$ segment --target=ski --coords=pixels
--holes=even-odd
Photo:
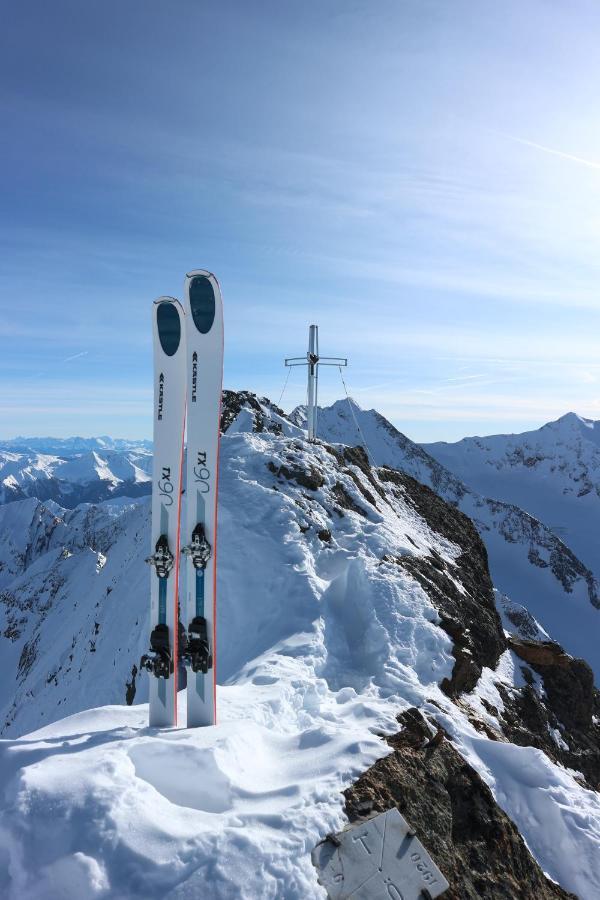
[[[205,270],[195,270],[186,275],[184,298],[186,329],[187,380],[188,411],[187,416],[186,498],[183,522],[183,542],[185,601],[182,612],[185,630],[185,664],[187,668],[187,727],[216,724],[215,652],[216,648],[216,566],[218,466],[223,359],[223,317],[221,293],[216,277]]]
[[[151,577],[151,630],[149,651],[141,658],[140,668],[149,672],[149,724],[157,728],[177,725],[178,604],[179,540],[185,412],[185,316],[181,304],[173,298],[161,297],[153,305],[154,381],[154,423],[153,430],[154,448],[152,494],[151,556],[146,561],[154,568]]]

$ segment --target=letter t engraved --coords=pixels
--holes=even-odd
[[[371,851],[366,843],[365,838],[369,836],[367,831],[365,833],[358,835],[354,835],[352,838],[353,842],[360,841],[362,845],[368,854],[371,855]]]

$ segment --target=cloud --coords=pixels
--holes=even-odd
[[[570,161],[589,168],[600,170],[600,162],[583,158],[576,155],[567,153],[529,140],[508,134],[503,134],[502,136],[516,143],[533,148],[537,149],[547,154],[552,155],[565,160]]]
[[[89,351],[85,350],[87,351],[82,351],[80,352],[67,357],[62,360],[62,363],[67,363],[87,355]]]

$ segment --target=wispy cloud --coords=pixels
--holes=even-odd
[[[583,166],[597,170],[600,170],[600,161],[591,160],[550,147],[538,143],[533,141],[508,134],[503,134],[504,137],[516,143],[536,149],[553,156],[576,163]]]
[[[87,355],[89,351],[85,350],[67,357],[62,360],[62,363],[67,363],[75,360]]]
[[[460,383],[464,382],[466,383],[475,380],[483,379],[487,377],[487,373],[479,373],[477,374],[463,375],[455,377],[450,377],[444,380],[444,382],[449,384],[454,383]]]

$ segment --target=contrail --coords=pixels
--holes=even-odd
[[[88,351],[82,351],[78,353],[77,353],[62,360],[63,363],[66,363],[72,361],[81,357],[87,355]]]
[[[590,160],[552,148],[537,143],[529,140],[506,134],[504,137],[520,144],[534,148],[551,155],[586,166],[586,167],[600,170],[600,163]]]
[[[488,377],[488,373],[479,373],[477,374],[473,374],[467,375],[467,374],[460,376],[443,379],[443,382],[449,383],[456,382],[460,382],[473,380]]]

